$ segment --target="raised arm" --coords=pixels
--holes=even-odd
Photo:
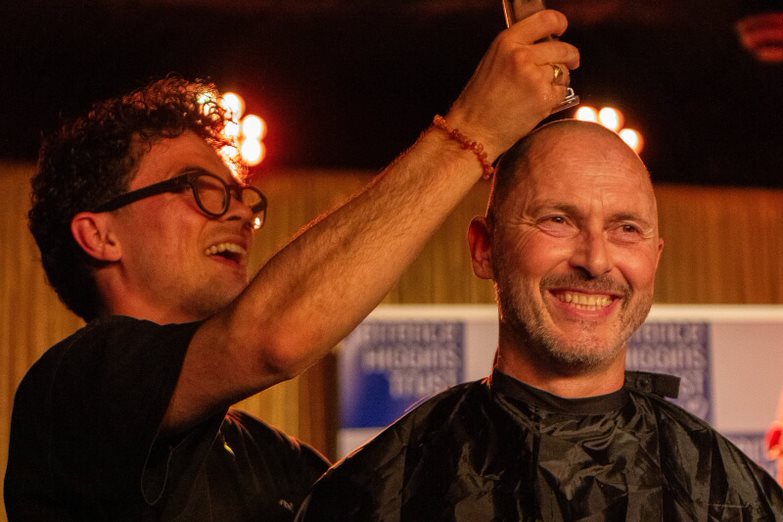
[[[379,303],[457,203],[483,175],[482,165],[473,150],[465,149],[445,131],[433,126],[426,130],[414,145],[343,206],[315,221],[267,263],[233,305],[205,322],[192,339],[179,381],[164,422],[165,428],[175,430],[189,425],[216,410],[302,372],[340,341]],[[445,116],[448,126],[482,145],[490,162],[547,116],[564,96],[565,86],[553,84],[553,63],[572,70],[579,65],[578,50],[560,41],[533,42],[564,31],[568,22],[562,14],[544,10],[502,32],[487,51],[470,82]]]

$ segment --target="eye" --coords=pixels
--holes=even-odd
[[[644,235],[641,228],[637,225],[633,223],[621,223],[612,230],[612,234],[617,241],[624,242],[637,242],[642,240]]]
[[[640,233],[640,229],[636,226],[631,224],[624,224],[620,227],[623,233]]]
[[[545,233],[555,237],[570,237],[576,235],[578,231],[577,227],[571,222],[567,216],[558,214],[543,217],[537,221],[537,227]]]

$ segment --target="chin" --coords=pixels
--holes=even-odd
[[[624,344],[615,336],[609,336],[587,335],[583,332],[562,333],[554,335],[543,332],[538,337],[536,344],[540,353],[552,363],[564,370],[571,372],[579,372],[592,370],[611,365],[623,351]]]

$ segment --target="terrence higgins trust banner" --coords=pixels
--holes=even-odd
[[[773,463],[766,458],[763,436],[773,419],[783,379],[783,306],[700,306],[656,305],[645,323],[631,340],[627,363],[629,369],[671,374],[681,378],[680,393],[676,403],[712,424],[757,462],[774,474]],[[343,456],[391,423],[420,401],[458,383],[482,378],[490,374],[497,340],[497,314],[495,306],[399,306],[380,306],[344,340],[338,352],[338,374],[340,421],[338,437],[338,454]]]

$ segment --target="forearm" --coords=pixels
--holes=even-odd
[[[403,155],[349,202],[311,225],[267,264],[232,310],[232,331],[248,332],[251,338],[238,341],[267,338],[265,357],[286,376],[294,375],[314,362],[352,330],[360,320],[380,302],[408,265],[414,260],[436,228],[482,175],[481,165],[473,153],[462,149],[441,130],[431,128]],[[270,314],[260,314],[260,310],[269,310]]]

